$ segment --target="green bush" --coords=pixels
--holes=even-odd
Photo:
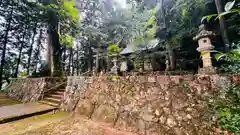
[[[221,93],[221,97],[220,95],[217,100],[214,103],[214,108],[215,116],[217,119],[217,121],[218,125],[222,128],[220,129],[230,131],[233,133],[237,135],[240,135],[240,85],[236,85],[234,84],[226,91]]]
[[[235,44],[234,42],[231,46],[232,50],[226,53],[222,53],[220,52],[216,55],[216,59],[219,60],[224,59],[228,62],[227,63],[222,65],[220,69],[220,70],[228,73],[239,74],[240,72],[240,40],[239,42]]]

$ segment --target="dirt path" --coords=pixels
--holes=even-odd
[[[69,118],[71,119],[61,121],[61,122],[48,125],[44,127],[22,134],[20,135],[137,135],[137,134],[121,131],[119,131],[115,129],[108,126],[101,125],[92,121],[80,118]]]
[[[107,126],[100,124],[81,118],[72,117],[70,114],[61,112],[59,112],[55,114],[50,113],[21,120],[9,123],[0,125],[0,135],[136,135],[136,134],[120,131],[119,131],[108,126]]]
[[[21,117],[26,117],[30,115],[31,116],[41,113],[44,113],[52,111],[57,109],[57,107],[55,107],[48,105],[43,104],[36,102],[31,102],[33,103],[19,104],[11,105],[0,107],[0,123],[5,123],[7,121],[17,119]]]
[[[70,118],[70,114],[62,112],[58,112],[55,114],[51,113],[43,114],[44,115],[35,116],[28,118],[20,120],[17,121],[4,124],[0,124],[0,135],[17,135],[37,129],[50,124],[52,123],[56,123],[61,121],[62,120]]]

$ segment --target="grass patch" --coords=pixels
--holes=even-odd
[[[0,95],[0,107],[5,106],[17,104],[20,104],[22,102],[13,99],[9,97],[4,93],[1,92]]]

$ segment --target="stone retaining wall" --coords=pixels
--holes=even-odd
[[[89,78],[79,77],[68,77],[68,85],[65,94],[62,108],[69,111],[75,108],[75,114],[78,115],[84,116],[95,121],[106,123],[122,130],[132,131],[138,133],[146,135],[206,135],[211,134],[210,120],[207,104],[211,102],[214,95],[220,89],[225,89],[230,84],[229,77],[211,76],[175,76],[154,75],[150,76],[128,76],[124,77],[112,76],[113,77],[103,76]]]
[[[80,98],[80,95],[85,95],[82,92],[87,89],[87,83],[88,85],[87,81],[88,81],[87,77],[75,76],[77,77],[68,77],[67,80],[67,84],[66,89],[64,95],[63,101],[62,102],[61,107],[63,111],[73,111],[77,104]]]
[[[61,78],[43,77],[41,78],[22,78],[12,79],[11,82],[10,86],[7,91],[7,94],[11,97],[19,101],[24,102],[30,102],[39,100],[42,98],[44,91],[45,91],[63,82],[65,80]],[[65,86],[62,87],[65,88]]]
[[[46,83],[45,82],[45,78],[19,78],[17,79],[12,79],[11,82],[10,86],[7,91],[8,95],[13,98],[19,101],[26,102],[36,101],[40,98],[43,91]]]

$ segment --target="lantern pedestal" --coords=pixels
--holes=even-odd
[[[116,74],[117,75],[119,70],[118,61],[118,55],[116,54],[114,54],[110,57],[112,57],[113,67],[111,68],[111,72],[112,74]]]

